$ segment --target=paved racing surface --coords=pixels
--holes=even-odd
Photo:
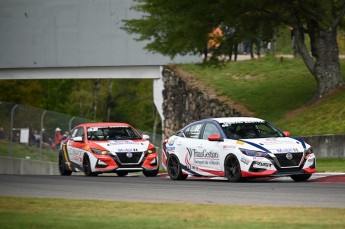
[[[281,178],[254,180],[238,183],[231,183],[222,178],[189,178],[185,181],[173,181],[168,178],[167,174],[161,174],[157,177],[145,177],[141,175],[130,175],[126,177],[118,177],[115,175],[103,175],[96,177],[86,177],[77,175],[67,176],[17,175],[0,175],[0,196],[19,196],[64,198],[93,199],[119,201],[160,202],[184,202],[210,204],[248,205],[293,206],[309,207],[311,206],[345,208],[345,174],[323,174],[314,174],[309,182],[295,182],[288,178]]]

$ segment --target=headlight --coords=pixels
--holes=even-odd
[[[92,148],[91,147],[91,151],[95,154],[102,155],[108,155],[109,153],[109,151],[96,149]]]
[[[239,148],[240,151],[244,154],[248,156],[259,157],[265,157],[269,155],[265,152],[253,150],[251,150]]]
[[[305,150],[306,155],[314,153],[313,152],[313,150],[310,146],[310,148]]]
[[[148,154],[155,153],[156,152],[156,148],[152,148],[150,149],[149,149],[145,152]]]

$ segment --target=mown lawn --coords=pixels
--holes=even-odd
[[[312,229],[321,228],[325,229],[345,228],[345,209],[334,208],[302,207],[277,207],[255,206],[238,206],[178,203],[140,203],[94,200],[81,200],[9,197],[0,197],[0,226],[2,229],[29,228],[71,228],[75,229],[82,228],[95,228],[99,229],[106,228],[181,228],[261,228],[274,229],[278,227],[281,229],[292,228],[308,228]]]

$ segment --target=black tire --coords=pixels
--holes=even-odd
[[[157,170],[145,170],[147,171],[144,170],[143,172],[144,176],[149,177],[153,177],[157,176],[157,175],[159,171],[159,169],[155,169]]]
[[[128,171],[118,171],[116,172],[119,177],[123,177],[127,175],[128,175]]]
[[[68,170],[66,167],[65,162],[63,158],[63,156],[61,152],[59,152],[58,162],[59,168],[59,172],[61,176],[70,176],[72,173],[72,171]]]
[[[98,176],[98,174],[97,173],[93,173],[91,169],[91,166],[90,161],[88,156],[84,156],[83,163],[83,171],[85,176]]]
[[[224,165],[224,173],[226,178],[231,182],[239,182],[243,180],[241,173],[240,163],[239,162],[235,155],[229,155],[226,159]]]
[[[311,174],[304,174],[300,175],[292,175],[290,176],[294,181],[299,182],[307,181],[311,176]]]
[[[175,155],[171,155],[168,157],[167,164],[167,170],[169,175],[172,180],[185,180],[188,176],[187,174],[183,174],[182,171],[180,163],[178,159]]]

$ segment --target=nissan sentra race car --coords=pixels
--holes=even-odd
[[[59,154],[59,170],[61,175],[70,175],[74,172],[78,172],[83,171],[86,176],[96,176],[102,173],[117,173],[118,176],[124,176],[131,172],[135,172],[142,171],[145,176],[156,176],[159,170],[158,161],[158,154],[154,145],[148,141],[149,136],[145,135],[141,136],[133,127],[125,123],[86,123],[78,126],[71,130],[68,140],[63,144]]]
[[[162,159],[162,165],[167,170],[168,174],[172,180],[181,180],[186,179],[188,175],[199,176],[217,176],[226,177],[229,181],[236,182],[249,178],[253,178],[275,176],[289,176],[295,181],[307,181],[316,170],[316,158],[310,145],[298,138],[291,138],[289,132],[283,132],[265,120],[249,117],[232,117],[228,118],[211,118],[191,123],[163,142]]]

